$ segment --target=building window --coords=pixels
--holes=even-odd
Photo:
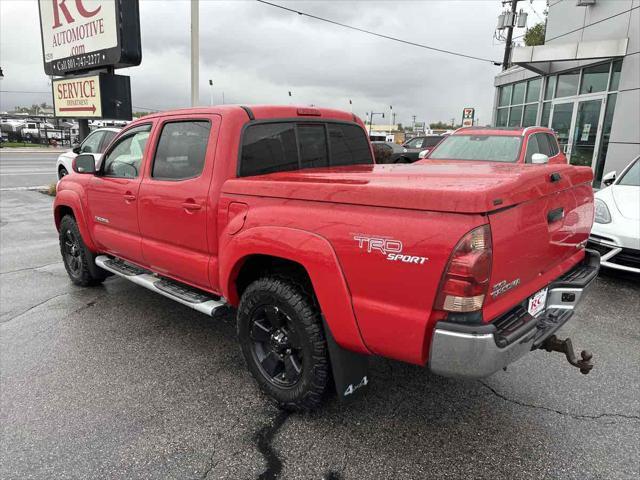
[[[549,76],[546,80],[545,96],[544,97],[545,100],[550,100],[554,98],[555,89],[556,83],[556,76]]]
[[[496,113],[496,126],[501,127],[515,127],[535,125],[536,121],[542,78],[536,78],[531,80],[508,85],[500,87],[498,102],[499,107]]]
[[[510,108],[510,114],[509,116],[508,127],[517,127],[521,126],[521,120],[523,109],[521,105],[519,106],[514,106]]]
[[[541,77],[533,80],[528,81],[527,88],[526,101],[527,103],[534,102],[539,102],[541,83]]]
[[[496,122],[496,126],[499,127],[506,127],[508,122],[508,108],[499,108],[497,111]]]
[[[552,104],[551,102],[544,102],[542,112],[540,123],[540,125],[544,127],[548,127],[549,125],[550,116]]]
[[[606,156],[607,154],[610,137],[614,111],[616,102],[617,94],[613,93],[608,95],[602,132],[601,143],[596,164],[594,176],[594,187],[599,188],[601,184]]]
[[[532,103],[534,104],[529,104],[524,107],[524,113],[522,123],[522,127],[532,126],[536,125],[536,121],[538,108],[538,103]]]
[[[620,75],[623,60],[618,60],[613,62],[611,78],[609,89],[609,91],[617,91],[619,87]]]
[[[580,90],[580,94],[586,94],[606,91],[609,77],[610,63],[599,65],[583,69],[582,80]]]
[[[555,96],[556,98],[560,97],[575,96],[578,90],[578,85],[580,77],[580,72],[581,71],[577,70],[558,75],[556,95]]]
[[[522,82],[514,84],[511,105],[524,103],[525,93],[526,82]]]
[[[509,86],[504,86],[500,88],[499,105],[500,106],[508,106],[511,102],[511,97],[512,85],[507,85]]]

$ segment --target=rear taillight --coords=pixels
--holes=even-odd
[[[491,273],[492,256],[491,232],[488,224],[476,228],[465,235],[457,244],[450,258],[440,284],[435,309],[452,312],[473,312],[481,309],[487,292]]]

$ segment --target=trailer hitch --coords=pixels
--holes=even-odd
[[[578,360],[573,348],[572,343],[570,338],[563,340],[558,339],[554,334],[544,341],[539,348],[543,349],[549,352],[557,352],[564,353],[568,362],[579,369],[582,374],[588,374],[593,367],[593,363],[591,361],[593,356],[590,352],[583,350],[580,355],[582,359]]]

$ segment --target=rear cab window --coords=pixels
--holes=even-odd
[[[277,122],[254,123],[246,127],[243,135],[238,173],[241,177],[285,171],[292,171],[302,169],[367,164],[374,164],[366,134],[359,125],[339,122],[313,121],[305,122],[297,121]]]

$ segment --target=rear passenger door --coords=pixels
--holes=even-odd
[[[140,187],[139,218],[143,254],[147,264],[155,271],[200,288],[210,289],[209,268],[210,255],[206,236],[216,234],[215,221],[215,211],[209,199],[209,191],[213,173],[215,148],[220,119],[216,114],[194,117],[171,117],[159,125],[150,162]]]

